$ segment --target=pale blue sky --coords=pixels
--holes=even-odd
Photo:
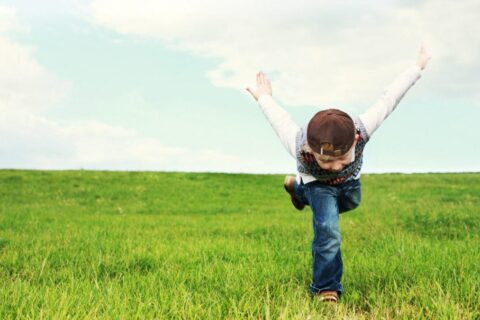
[[[166,23],[162,5],[149,2],[145,11],[129,0],[113,3],[108,0],[88,1],[45,1],[41,8],[33,1],[0,2],[0,57],[4,63],[0,67],[0,84],[0,110],[4,115],[0,128],[0,167],[4,168],[216,171],[237,172],[295,172],[295,163],[283,148],[255,102],[244,92],[244,87],[253,83],[256,70],[265,70],[272,78],[275,97],[300,125],[304,123],[320,108],[335,106],[355,114],[369,107],[396,75],[415,62],[420,40],[426,40],[432,55],[432,60],[424,75],[375,134],[365,151],[364,172],[479,171],[479,134],[476,129],[480,113],[478,63],[479,45],[473,37],[459,38],[454,32],[472,24],[473,19],[463,17],[451,22],[452,35],[433,28],[449,9],[466,14],[479,6],[472,2],[446,9],[430,0],[416,7],[400,6],[392,2],[377,12],[369,12],[357,7],[347,8],[327,2],[321,8],[306,0],[304,10],[290,10],[288,1],[284,11],[269,16],[262,12],[253,14],[251,24],[246,15],[235,15],[239,8],[229,9],[214,0],[207,1],[206,8],[192,6],[173,8]],[[343,15],[349,18],[343,27],[331,27],[338,37],[325,37],[331,17]],[[279,36],[280,29],[293,23],[300,28],[291,38]],[[409,30],[422,26],[421,34],[409,37]],[[213,19],[226,30],[218,30],[209,25]],[[319,40],[308,35],[319,27]],[[397,50],[387,43],[387,39],[396,39]],[[319,22],[312,18],[311,10],[318,10]],[[349,37],[365,39],[350,45]],[[245,27],[230,27],[224,23],[237,24]],[[182,21],[188,12],[189,21]],[[218,8],[218,15],[210,16]]]

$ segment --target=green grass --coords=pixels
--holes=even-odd
[[[342,246],[345,269],[343,283],[346,291],[339,305],[323,304],[311,299],[307,290],[311,277],[311,213],[309,209],[299,212],[292,207],[282,185],[283,176],[176,173],[74,171],[32,171],[0,170],[0,319],[104,318],[121,319],[219,319],[223,318],[308,319],[340,318],[355,319],[480,319],[480,174],[364,175],[362,179],[363,200],[359,209],[341,215]]]

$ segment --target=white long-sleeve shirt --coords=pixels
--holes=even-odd
[[[406,93],[422,75],[421,69],[416,65],[410,67],[402,73],[384,90],[383,94],[375,103],[359,116],[365,127],[369,138],[395,108]],[[270,95],[263,95],[258,98],[258,102],[261,109],[270,123],[283,145],[292,157],[296,158],[296,137],[300,128],[293,120],[287,112],[281,107],[277,103]],[[301,179],[306,183],[316,180],[313,176],[301,173],[297,173],[297,182]]]

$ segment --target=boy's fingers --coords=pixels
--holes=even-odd
[[[262,84],[266,84],[268,80],[266,77],[267,76],[263,73],[261,73]]]
[[[425,42],[423,41],[422,40],[420,52],[423,54],[427,55],[428,57],[429,55],[429,53],[425,45]]]
[[[264,84],[265,82],[265,75],[264,73],[260,71],[258,74],[259,79],[261,84]]]
[[[256,80],[257,82],[257,86],[261,85],[265,85],[270,86],[270,83],[268,79],[264,73],[260,71],[260,72],[257,73]]]

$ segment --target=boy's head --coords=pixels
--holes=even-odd
[[[307,142],[311,149],[318,154],[333,157],[338,157],[347,153],[354,144],[356,136],[356,131],[352,118],[346,113],[337,109],[329,109],[318,112],[314,115],[310,121],[307,128]]]

